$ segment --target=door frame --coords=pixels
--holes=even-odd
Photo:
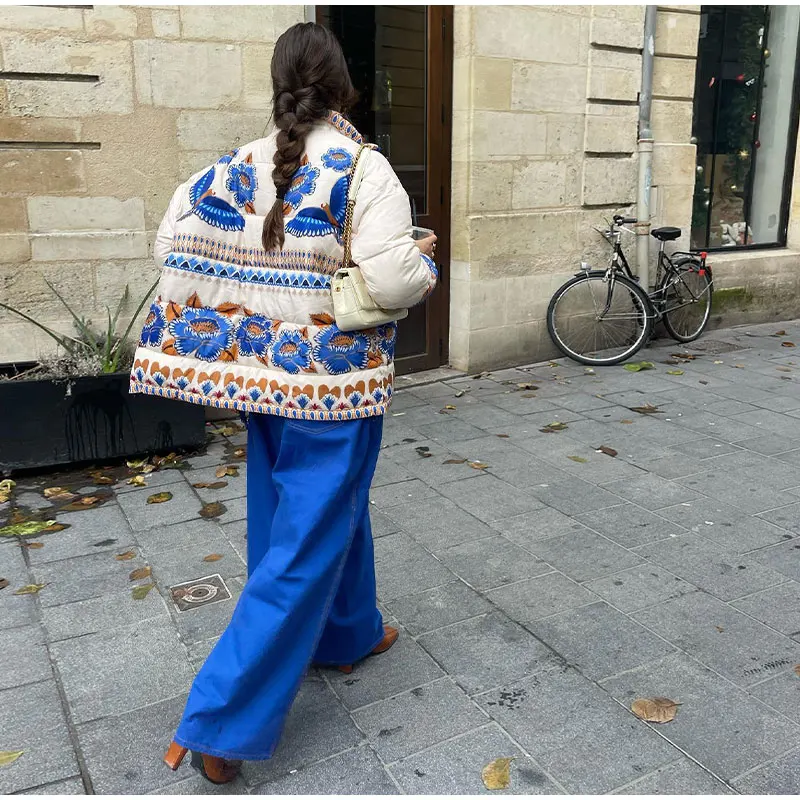
[[[426,301],[427,349],[424,353],[395,359],[397,375],[432,369],[447,364],[449,359],[449,346],[451,225],[452,135],[453,51],[453,6],[427,5],[426,112],[427,144],[426,178],[429,209],[436,208],[433,225],[438,236],[436,259],[439,276],[438,287]],[[306,18],[320,22],[319,6],[306,6]],[[438,192],[439,201],[436,207],[431,201]]]

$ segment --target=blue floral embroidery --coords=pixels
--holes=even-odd
[[[314,349],[314,358],[323,364],[329,374],[341,374],[355,370],[366,369],[368,361],[369,340],[366,335],[355,333],[346,333],[331,325],[322,330],[316,338],[316,343]]]
[[[324,166],[338,172],[346,172],[351,168],[353,159],[351,154],[345,148],[332,148],[322,155],[322,161]]]
[[[233,193],[234,199],[236,203],[239,207],[245,207],[248,203],[252,204],[258,184],[255,166],[252,163],[243,162],[236,164],[231,164],[228,170],[228,176],[226,182],[226,188]]]
[[[169,323],[169,331],[175,338],[175,349],[182,356],[192,355],[201,360],[210,362],[217,360],[222,353],[231,347],[234,335],[233,326],[229,319],[211,308],[197,308],[186,307],[178,318]]]
[[[331,191],[330,205],[324,204],[319,208],[305,208],[298,211],[294,218],[287,222],[285,228],[286,232],[298,236],[319,237],[333,234],[340,240],[345,217],[349,179],[345,176],[338,180]]]
[[[285,214],[298,207],[302,201],[304,196],[312,194],[316,187],[316,181],[319,176],[320,172],[318,168],[307,164],[300,167],[295,174],[291,183],[284,197],[284,212]]]
[[[394,357],[395,348],[397,337],[397,323],[389,323],[376,329],[378,340],[378,345],[381,351],[390,358]]]
[[[297,331],[284,331],[272,346],[271,355],[273,364],[291,374],[296,374],[301,370],[309,369],[311,365],[312,345]]]
[[[236,331],[236,337],[239,348],[239,354],[243,356],[254,356],[260,358],[265,358],[274,339],[274,335],[271,327],[272,321],[263,315],[255,314],[241,320]]]
[[[189,196],[191,205],[195,206],[201,198],[210,188],[213,182],[215,175],[215,168],[212,166],[209,170],[200,177],[196,183],[191,186]]]
[[[236,148],[219,158],[217,164],[224,165],[228,164],[235,158],[240,149]]]
[[[139,343],[143,346],[158,347],[161,343],[166,325],[166,320],[163,312],[157,303],[153,303],[145,320]]]
[[[227,202],[215,196],[211,195],[205,197],[191,209],[189,213],[193,213],[210,226],[229,231],[242,231],[245,227],[245,221],[243,215]]]

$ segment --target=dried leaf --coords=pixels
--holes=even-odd
[[[526,392],[521,395],[521,397],[526,399],[535,398],[537,395],[533,392]]]
[[[47,585],[45,584],[29,584],[15,591],[13,595],[23,595],[36,594]]]
[[[448,465],[455,465],[462,464],[466,463],[467,459],[449,459],[445,461],[444,460],[443,464]]]
[[[520,391],[524,390],[525,391],[533,391],[538,390],[539,386],[535,384],[531,383],[518,383],[517,386]]]
[[[489,468],[488,464],[478,461],[469,462],[469,466],[474,469],[479,470],[485,470]]]
[[[500,790],[509,788],[510,784],[510,769],[514,758],[498,758],[486,765],[482,770],[481,777],[486,788],[490,790]]]
[[[141,487],[146,486],[146,481],[145,476],[140,474],[135,476],[128,480],[127,484]]]
[[[159,504],[164,503],[170,501],[173,497],[172,492],[160,492],[152,495],[147,498],[147,504]]]
[[[242,458],[246,457],[247,453],[247,452],[246,448],[239,448],[235,450],[234,449],[233,455],[237,458]]]
[[[130,581],[138,581],[150,577],[151,573],[151,567],[147,566],[135,570],[130,573],[129,578]]]
[[[95,478],[95,485],[112,485],[116,484],[116,480],[112,477],[100,475]]]
[[[614,449],[604,445],[596,449],[598,453],[602,453],[611,457],[615,457],[618,455],[618,451],[614,450]]]
[[[1,590],[8,587],[9,586],[9,582],[8,580],[4,578],[0,578],[0,590]]]
[[[226,481],[217,481],[213,482],[202,482],[191,484],[195,488],[220,489],[226,487],[229,483]]]
[[[567,424],[562,422],[552,422],[547,425],[540,430],[543,432],[555,432],[562,431],[568,428]]]
[[[129,469],[136,470],[140,470],[148,464],[147,459],[144,459],[136,461],[127,461],[126,464]]]
[[[8,502],[11,496],[13,488],[16,486],[15,482],[9,479],[4,480],[0,481],[0,503]]]
[[[624,419],[620,420],[620,422],[621,424],[630,425],[634,423],[634,421],[629,419]]]
[[[454,405],[449,405],[449,404],[444,406],[444,410],[449,410],[447,411],[453,410],[457,410],[457,407]]]
[[[780,366],[775,369],[778,371],[789,373],[792,371],[789,367]]]
[[[677,369],[673,370],[669,370],[668,369],[667,374],[673,376],[681,376],[685,374],[683,370]]]
[[[670,355],[672,358],[681,360],[686,361],[691,361],[696,360],[697,356],[689,353],[675,353]]]
[[[56,486],[58,487],[51,487],[44,490],[43,495],[46,499],[61,500],[69,500],[76,496],[66,488]]]
[[[799,676],[800,678],[800,664],[799,664],[794,667],[795,674]]]
[[[54,522],[51,524],[46,527],[43,532],[50,533],[60,532],[69,528],[69,525],[63,523]]]
[[[81,498],[77,500],[70,505],[80,507],[90,507],[96,504],[101,501],[101,497],[92,495]]]
[[[654,369],[655,365],[651,362],[642,361],[644,362],[632,363],[624,365],[624,369],[631,372],[637,372],[641,371]]]
[[[457,398],[463,397],[465,393],[463,390],[460,390],[455,393],[454,397]]]
[[[496,434],[497,438],[506,439],[510,438],[510,435],[506,434]]]
[[[792,342],[788,341],[785,341],[781,343],[781,347],[794,348],[797,346]]]
[[[220,560],[225,557],[221,554],[215,553],[216,554],[211,554],[201,559],[205,562],[213,563]]]
[[[18,760],[24,753],[24,751],[0,751],[0,767],[9,766]]]
[[[666,723],[671,721],[675,718],[679,704],[667,698],[660,697],[656,697],[651,699],[639,699],[634,702],[631,707],[632,712],[639,718],[645,721],[656,723]]]
[[[569,459],[577,463],[582,463],[580,464],[588,463],[588,460],[584,458],[579,456],[575,456],[571,455],[572,456],[567,456]]]
[[[132,598],[135,600],[142,600],[146,598],[150,591],[154,588],[154,584],[152,583],[139,586],[132,588]]]
[[[782,337],[787,335],[787,333],[785,330],[781,330],[772,335],[775,337]]]
[[[662,413],[657,406],[648,403],[642,406],[629,408],[630,410],[643,415],[651,414],[655,414]]]
[[[126,552],[119,554],[115,556],[115,560],[124,561],[131,560],[136,557],[136,553],[133,551],[126,551]]]
[[[35,535],[56,524],[54,520],[43,521],[33,520],[10,525],[0,528],[0,536],[26,536]]]
[[[22,542],[21,544],[23,548],[30,549],[41,549],[44,547],[44,543],[40,542]]]
[[[199,513],[202,518],[213,518],[218,517],[225,513],[227,509],[221,502],[213,502],[212,503],[204,504]]]
[[[220,465],[216,470],[214,475],[218,478],[222,478],[228,476],[235,477],[239,477],[239,469],[237,466],[229,465]]]
[[[157,466],[154,464],[145,464],[142,468],[142,472],[145,476],[157,470]]]
[[[229,437],[241,432],[245,429],[240,426],[234,423],[230,423],[222,427],[219,432],[224,436]]]

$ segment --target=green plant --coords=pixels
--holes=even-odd
[[[58,333],[29,315],[0,301],[0,307],[19,316],[37,327],[57,342],[64,351],[67,359],[76,364],[96,364],[100,373],[117,373],[128,342],[129,335],[138,317],[157,285],[157,281],[152,284],[139,304],[122,335],[117,335],[117,326],[121,313],[128,304],[130,293],[127,284],[113,316],[110,307],[106,307],[108,318],[107,326],[103,332],[98,332],[93,329],[91,321],[75,312],[60,293],[49,281],[45,281],[50,289],[67,310],[73,319],[77,332],[77,336]]]

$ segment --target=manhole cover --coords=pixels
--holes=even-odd
[[[231,594],[219,573],[206,577],[197,579],[170,587],[170,593],[173,601],[179,612],[187,611],[207,605],[230,599]]]
[[[703,340],[687,345],[686,350],[709,353],[710,354],[720,354],[744,350],[749,348],[732,343],[713,340]]]

